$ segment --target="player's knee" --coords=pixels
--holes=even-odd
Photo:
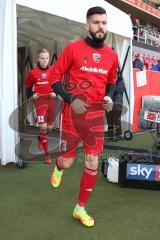
[[[86,154],[85,157],[85,166],[88,168],[93,169],[97,169],[98,167],[98,155],[90,154]]]
[[[61,161],[60,162],[63,169],[66,169],[70,167],[73,163],[75,159],[74,157],[70,158],[61,158]]]
[[[41,124],[40,126],[40,130],[43,131],[47,131],[47,125],[45,124]]]

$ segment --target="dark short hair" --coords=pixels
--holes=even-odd
[[[95,14],[106,14],[106,10],[103,8],[99,6],[95,6],[97,7],[93,7],[89,9],[88,10],[86,16],[87,19],[91,16]]]

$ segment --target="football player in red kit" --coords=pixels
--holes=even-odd
[[[49,154],[48,147],[48,142],[47,131],[51,130],[53,126],[53,120],[55,108],[55,94],[53,88],[51,88],[50,83],[50,73],[52,68],[49,65],[49,54],[48,50],[43,48],[38,51],[38,67],[35,68],[30,71],[27,76],[26,80],[27,98],[32,97],[36,112],[36,120],[40,127],[40,134],[38,139],[39,141],[39,148],[44,151],[45,154],[44,163],[49,164],[52,162]]]
[[[86,27],[88,34],[87,38],[68,44],[55,64],[51,72],[51,85],[55,92],[60,95],[64,100],[64,105],[62,110],[61,123],[61,155],[57,158],[55,167],[51,177],[51,183],[54,188],[60,186],[63,170],[70,167],[73,163],[76,157],[76,148],[81,140],[83,143],[83,148],[85,156],[85,164],[84,171],[81,178],[80,185],[80,189],[77,204],[73,212],[73,217],[79,220],[84,225],[89,227],[94,225],[94,219],[88,215],[85,209],[86,204],[95,184],[98,166],[98,157],[103,148],[104,138],[104,126],[103,119],[105,111],[109,111],[112,110],[113,104],[111,97],[114,91],[116,79],[118,60],[117,54],[107,45],[103,43],[107,34],[107,17],[105,9],[101,7],[92,7],[87,12],[87,18]],[[63,75],[68,75],[66,87],[64,86],[62,80]]]

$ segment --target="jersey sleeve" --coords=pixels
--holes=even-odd
[[[118,61],[118,56],[115,52],[113,65],[110,71],[109,70],[109,74],[107,84],[116,84],[117,76]]]
[[[33,79],[32,72],[30,71],[27,76],[26,81],[26,88],[29,88],[33,86]]]
[[[63,76],[69,71],[70,67],[72,64],[73,55],[72,53],[72,49],[69,44],[63,51],[56,62],[51,71],[50,78],[50,80],[51,86],[58,81],[63,81]]]

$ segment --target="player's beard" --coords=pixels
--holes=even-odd
[[[89,31],[90,35],[96,43],[103,43],[105,40],[107,36],[107,32],[105,33],[102,31],[92,32],[91,30]],[[101,32],[105,35],[101,38],[96,35],[98,32]]]

